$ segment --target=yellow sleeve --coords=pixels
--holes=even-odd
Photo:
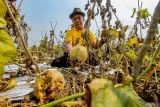
[[[90,41],[92,44],[96,43],[96,39],[93,33],[90,31],[89,33],[89,37]]]
[[[70,30],[66,32],[65,42],[67,43],[70,42],[72,43],[72,32]]]

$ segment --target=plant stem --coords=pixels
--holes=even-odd
[[[38,73],[39,72],[40,74],[40,70],[38,66],[38,65],[34,60],[26,44],[22,37],[21,33],[19,29],[20,26],[19,26],[14,17],[11,10],[10,9],[9,5],[6,0],[4,0],[6,6],[8,10],[9,14],[12,19],[14,23],[16,28],[17,28],[17,35],[20,39],[23,45],[26,52],[26,53],[30,59],[36,67]]]
[[[159,44],[155,52],[154,53],[153,57],[152,57],[150,62],[146,69],[145,69],[137,79],[137,81],[141,79],[146,73],[150,71],[151,68],[153,63],[154,63],[154,61],[160,50],[160,41]]]
[[[157,71],[156,73],[155,71],[155,80],[157,84],[158,82]]]
[[[147,33],[147,36],[144,43],[140,49],[138,50],[138,54],[135,62],[133,67],[132,74],[130,75],[134,76],[132,77],[136,79],[140,72],[140,67],[142,63],[144,57],[148,50],[150,46],[150,44],[153,40],[155,38],[157,27],[158,22],[159,24],[160,17],[160,13],[159,15],[160,11],[160,1],[159,1],[154,11],[154,13],[151,20],[150,26]],[[148,66],[147,70],[149,68]],[[145,71],[146,73],[146,70]]]
[[[84,92],[80,92],[82,93],[75,94],[68,96],[65,97],[61,99],[57,100],[54,101],[44,105],[40,106],[41,107],[53,107],[63,102],[73,99],[80,97],[82,97],[86,94]]]

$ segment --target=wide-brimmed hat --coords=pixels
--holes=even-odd
[[[72,13],[69,15],[69,16],[71,20],[73,16],[76,15],[82,15],[84,18],[85,14],[85,13],[82,12],[80,8],[74,8]]]

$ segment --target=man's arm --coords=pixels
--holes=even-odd
[[[99,42],[97,39],[96,43],[92,44],[93,48],[97,49],[101,47],[101,45],[102,47],[105,42],[102,38]]]
[[[101,40],[100,41],[96,41],[96,43],[93,43],[93,47],[96,49],[97,49],[104,45],[107,41],[110,36],[111,38],[111,35],[109,29],[105,29],[103,30],[102,31],[101,36]]]
[[[93,48],[97,49],[101,47],[102,45],[103,47],[103,45],[107,40],[107,39],[104,34],[104,30],[103,32],[102,30],[101,39],[100,41],[96,40],[96,39],[93,33],[92,33],[90,30],[89,35],[90,42],[93,47]],[[107,33],[107,35],[108,35],[108,34]]]
[[[72,42],[72,35],[73,35],[71,31],[71,30],[67,31],[66,34],[65,40],[66,46],[66,50],[69,55],[73,47]]]
[[[72,42],[67,42],[66,47],[67,49],[67,53],[70,54],[73,47],[72,44]]]

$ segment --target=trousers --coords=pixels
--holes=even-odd
[[[53,61],[52,59],[51,66],[54,67],[59,67],[62,68],[60,67],[68,68],[66,67],[71,67],[71,65],[69,61],[69,57],[68,53],[64,53],[64,55],[54,59]],[[98,59],[96,59],[95,55],[93,53],[89,53],[89,58],[88,56],[89,60],[89,65],[93,66],[97,66],[99,63]],[[87,64],[87,61],[86,62]]]

